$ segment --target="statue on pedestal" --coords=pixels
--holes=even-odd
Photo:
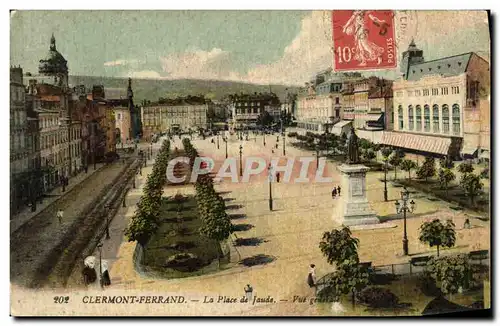
[[[353,125],[351,124],[350,132],[348,137],[347,140],[347,154],[346,163],[349,164],[359,164],[360,162],[360,157],[358,143],[358,137],[355,133],[355,131]]]

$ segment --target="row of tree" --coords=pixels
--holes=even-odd
[[[199,175],[195,184],[195,196],[198,210],[202,225],[199,231],[201,234],[207,237],[218,241],[222,241],[227,239],[233,231],[233,226],[226,210],[224,199],[215,191],[212,177],[207,174]],[[183,140],[183,144],[185,152],[190,161],[191,171],[194,167],[195,161],[198,156],[198,152],[191,143],[189,139],[185,138]]]
[[[394,180],[398,178],[397,173],[399,169],[408,173],[407,179],[412,180],[412,171],[416,171],[417,178],[426,181],[437,176],[441,187],[447,194],[450,185],[456,178],[454,171],[454,162],[448,157],[439,160],[439,170],[436,166],[436,159],[433,157],[426,157],[424,161],[420,166],[413,160],[405,158],[405,153],[400,149],[393,149],[387,146],[383,147],[378,144],[375,144],[366,139],[358,138],[358,143],[362,158],[367,161],[371,161],[377,157],[377,152],[380,152],[385,168],[394,170]],[[305,135],[300,135],[295,132],[290,132],[287,136],[294,137],[300,141],[305,143],[311,149],[316,146],[321,150],[326,149],[338,154],[345,154],[346,148],[346,135],[339,136],[332,134],[317,134],[307,131]],[[459,185],[474,206],[474,199],[481,194],[483,187],[481,179],[489,177],[489,171],[485,170],[478,174],[474,174],[474,167],[470,161],[462,162],[458,167],[458,171],[461,175]]]
[[[157,155],[151,174],[148,175],[143,194],[140,199],[134,215],[131,219],[127,228],[125,234],[129,241],[136,241],[143,247],[150,238],[157,230],[159,226],[159,218],[162,194],[163,194],[163,187],[166,181],[166,173],[170,152],[170,141],[166,140],[162,144],[161,148]]]

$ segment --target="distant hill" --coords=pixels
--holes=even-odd
[[[139,79],[133,79],[132,83],[135,102],[138,103],[144,99],[155,101],[161,97],[168,98],[190,95],[202,95],[214,99],[220,99],[225,95],[243,92],[243,93],[266,92],[270,90],[279,96],[281,100],[284,100],[288,87],[288,92],[298,92],[298,86],[274,85],[262,85],[239,82],[212,80],[182,79],[175,80]],[[83,85],[91,89],[93,85],[104,85],[107,98],[113,98],[126,97],[127,78],[102,77],[88,76],[69,76],[69,84],[73,86],[79,85]]]

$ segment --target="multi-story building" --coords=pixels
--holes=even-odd
[[[342,120],[338,125],[345,126],[350,120],[353,124],[354,128],[358,129],[357,133],[359,137],[367,139],[377,143],[381,141],[383,130],[389,130],[392,126],[392,110],[393,104],[392,85],[392,81],[374,77],[370,77],[351,82],[347,82],[342,93],[342,112],[341,116]],[[334,131],[339,126],[335,125]]]
[[[172,99],[161,99],[157,102],[144,102],[142,109],[142,117],[144,137],[149,138],[155,133],[166,132],[170,132],[174,133],[179,132],[195,131],[207,128],[207,113],[212,102],[202,97],[189,96],[187,97]]]
[[[266,110],[274,118],[279,118],[280,114],[280,101],[277,95],[271,92],[269,93],[239,94],[233,94],[229,96],[231,104],[233,121],[236,128],[255,127],[259,116]]]
[[[489,63],[475,53],[471,52],[435,60],[424,61],[423,52],[411,41],[408,50],[403,53],[401,68],[402,77],[394,82],[393,90],[394,94],[394,132],[385,132],[382,143],[389,145],[402,148],[417,153],[431,153],[439,156],[448,155],[453,157],[466,156],[477,156],[478,151],[484,143],[486,126],[489,122],[489,102],[488,98],[490,85],[489,74]]]
[[[23,82],[23,72],[21,67],[12,67],[10,70],[10,175],[11,211],[17,211],[22,203],[27,199],[26,195],[29,188],[29,177],[26,173],[29,167],[29,148],[27,143],[28,123],[25,100],[25,88]]]
[[[297,127],[310,131],[322,133],[328,131],[334,131],[333,126],[338,123],[343,117],[344,109],[344,93],[346,93],[346,87],[350,87],[350,83],[360,79],[361,75],[357,73],[332,73],[330,69],[316,75],[314,79],[307,83],[305,88],[300,91],[297,97],[294,117],[296,117]],[[346,112],[349,114],[352,111],[348,108]]]

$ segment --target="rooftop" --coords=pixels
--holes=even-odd
[[[427,75],[436,74],[442,75],[444,77],[455,76],[466,72],[470,60],[474,55],[485,61],[485,60],[473,52],[470,52],[461,54],[429,61],[411,65],[408,69],[408,76],[404,76],[406,80],[414,81],[418,80]]]

